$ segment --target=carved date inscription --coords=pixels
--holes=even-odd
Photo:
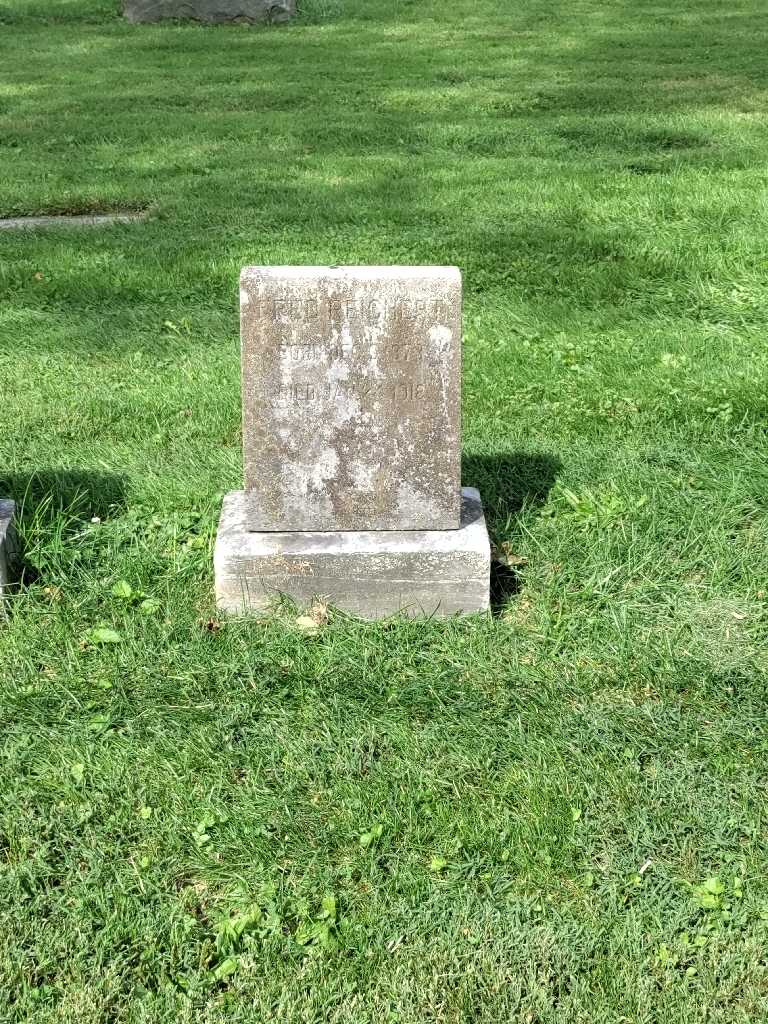
[[[335,401],[347,401],[354,398],[361,403],[379,400],[387,400],[391,402],[421,402],[426,399],[428,392],[428,385],[422,382],[404,381],[325,381],[311,382],[302,381],[276,385],[271,392],[266,393],[266,399],[272,408],[282,405]]]

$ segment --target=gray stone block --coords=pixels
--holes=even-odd
[[[166,19],[189,19],[207,22],[279,22],[288,20],[295,12],[295,0],[123,0],[123,15],[130,22],[154,22]]]
[[[244,458],[247,526],[253,531],[416,530],[448,530],[460,527],[461,273],[456,267],[298,267],[245,267],[241,275],[241,310]]]
[[[13,522],[14,518],[15,505],[13,501],[8,499],[0,499],[0,597],[8,584],[13,580],[17,566],[17,548]]]
[[[214,557],[217,604],[223,611],[241,613],[263,609],[280,594],[286,594],[305,607],[317,598],[364,618],[380,618],[402,611],[415,615],[483,612],[489,608],[490,546],[479,492],[472,488],[463,488],[460,527],[455,530],[299,532],[251,532],[247,529],[245,492],[230,492],[224,500]]]

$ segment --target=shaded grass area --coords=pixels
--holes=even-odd
[[[282,1020],[364,1022],[750,1022],[766,1015],[766,593],[768,522],[765,210],[767,78],[759,3],[574,3],[320,2],[283,28],[124,25],[102,0],[0,3],[0,216],[150,209],[150,222],[95,231],[0,236],[0,493],[18,499],[26,570],[0,635],[3,794],[0,827],[0,982],[4,1020],[45,1022]],[[337,613],[308,636],[287,605],[262,623],[219,622],[212,604],[211,550],[221,495],[241,479],[236,275],[244,263],[457,263],[465,273],[464,483],[480,486],[509,576],[494,616],[448,621],[361,623]]]

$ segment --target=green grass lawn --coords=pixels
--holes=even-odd
[[[284,28],[124,25],[108,0],[0,1],[0,216],[149,208],[150,222],[106,229],[0,233],[0,494],[18,499],[27,570],[0,632],[0,1021],[45,1024],[272,1021],[342,1024],[624,1024],[754,1022],[768,1018],[767,724],[768,638],[768,66],[761,0],[453,0],[327,0]],[[457,263],[465,277],[464,483],[481,487],[496,543],[512,564],[492,617],[365,624],[337,613],[312,636],[300,631],[288,606],[261,622],[217,621],[212,596],[212,544],[222,494],[241,481],[237,278],[244,263]]]

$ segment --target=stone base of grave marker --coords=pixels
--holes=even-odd
[[[13,577],[17,555],[13,522],[15,507],[14,501],[7,499],[0,499],[0,596]]]
[[[231,492],[224,500],[214,556],[217,605],[224,611],[245,613],[266,607],[283,593],[305,607],[318,599],[364,618],[374,619],[400,612],[416,615],[445,615],[486,611],[489,607],[490,546],[480,495],[475,488],[463,488],[459,530],[410,530],[313,532],[252,532],[247,530],[247,507],[244,491]]]

